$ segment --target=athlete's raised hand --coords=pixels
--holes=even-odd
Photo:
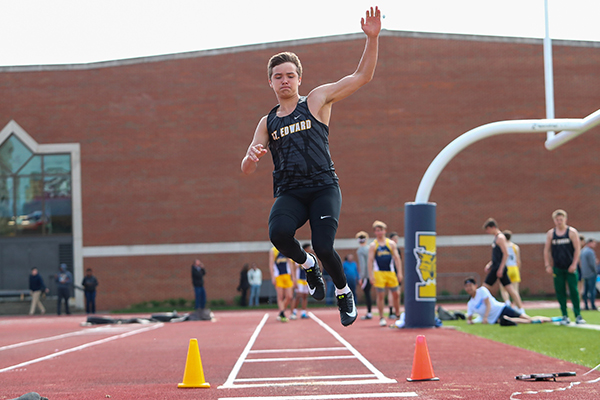
[[[375,9],[372,7],[366,11],[366,17],[361,19],[361,27],[363,31],[367,36],[372,37],[376,37],[380,34],[381,26],[380,11],[376,5]]]

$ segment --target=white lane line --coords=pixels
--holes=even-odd
[[[357,374],[355,375],[338,375],[316,376],[311,376],[289,377],[267,378],[242,378],[236,379],[236,382],[262,382],[279,381],[302,380],[313,380],[336,379],[341,379],[364,378],[375,378],[375,376],[371,374]]]
[[[297,361],[320,360],[343,359],[353,359],[357,357],[350,355],[345,356],[325,356],[303,357],[293,357],[273,358],[251,359],[246,359],[245,361],[246,363],[267,362],[276,362]]]
[[[371,393],[349,394],[319,395],[291,396],[274,396],[252,397],[227,397],[219,398],[219,400],[335,400],[373,398],[394,398],[413,397],[417,397],[417,392],[396,392],[394,393]]]
[[[91,347],[109,342],[115,340],[123,338],[145,332],[159,328],[165,325],[161,323],[156,325],[151,326],[113,336],[85,344],[61,351],[42,357],[15,365],[1,369],[0,368],[0,373],[23,367],[57,357],[62,355],[81,350]]]
[[[302,386],[351,386],[358,386],[370,384],[377,384],[388,383],[388,381],[383,381],[374,376],[372,379],[356,380],[343,380],[335,381],[331,380],[325,381],[313,381],[295,382],[273,383],[241,384],[236,384],[226,388],[228,389],[233,388],[247,388],[270,387],[279,387]],[[394,379],[393,383],[397,383]]]
[[[77,331],[71,332],[54,336],[36,339],[4,346],[0,347],[0,351],[2,351],[30,345],[52,341],[74,336],[90,334],[106,332],[108,326],[104,326],[102,327],[93,328]]]
[[[390,383],[395,383],[398,382],[394,379],[387,378],[385,375],[376,368],[359,352],[348,342],[344,339],[335,331],[330,327],[318,318],[310,311],[308,314],[310,318],[314,320],[331,334],[341,343],[365,365],[372,373],[376,375],[381,382]]]
[[[235,387],[233,383],[239,371],[255,341],[267,320],[268,318],[268,313],[263,316],[261,321],[250,338],[246,346],[238,359],[226,381],[224,384],[218,387],[218,389]]]
[[[324,348],[313,348],[291,349],[272,349],[256,350],[252,350],[248,353],[254,354],[252,353],[271,353],[294,352],[311,352],[334,351],[347,351],[347,348],[343,347],[328,347]]]

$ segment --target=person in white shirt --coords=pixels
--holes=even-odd
[[[493,324],[498,323],[503,326],[510,325],[516,325],[516,322],[531,323],[535,323],[548,322],[537,317],[531,317],[524,313],[520,312],[505,304],[498,301],[494,298],[486,287],[482,286],[478,288],[474,277],[469,277],[464,282],[464,289],[470,297],[468,302],[467,319],[467,323],[474,324],[473,314],[478,314],[481,318],[481,324]],[[517,319],[516,321],[510,319]]]
[[[249,306],[259,306],[259,301],[260,291],[262,283],[262,272],[258,268],[256,263],[252,263],[251,268],[248,272],[248,279],[250,286],[250,293]]]

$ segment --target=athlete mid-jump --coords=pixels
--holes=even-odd
[[[325,288],[321,273],[315,257],[306,253],[294,236],[298,229],[310,220],[312,247],[336,286],[336,295],[342,323],[346,327],[356,320],[357,313],[355,303],[344,274],[341,259],[333,247],[342,201],[338,180],[330,155],[328,141],[330,116],[333,103],[348,97],[372,79],[378,58],[378,40],[381,27],[380,12],[377,7],[367,11],[365,18],[361,19],[361,27],[367,37],[364,51],[356,71],[334,83],[324,84],[314,89],[306,96],[300,96],[298,91],[302,78],[302,68],[299,58],[293,53],[286,52],[275,55],[268,61],[268,81],[279,103],[258,124],[253,139],[241,164],[242,171],[247,175],[254,172],[261,157],[270,150],[274,165],[273,177],[275,201],[270,212],[269,223],[269,239],[281,253],[306,269],[309,289],[314,299],[321,300],[325,297]]]

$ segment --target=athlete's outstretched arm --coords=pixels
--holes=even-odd
[[[377,7],[367,10],[365,18],[361,18],[361,26],[363,31],[367,36],[365,48],[356,71],[352,74],[347,76],[336,82],[319,86],[309,93],[308,97],[309,107],[314,115],[323,123],[328,124],[332,104],[349,96],[371,80],[373,77],[377,62],[378,56],[378,40],[381,29],[381,25],[380,10]]]
[[[266,124],[267,117],[265,116],[260,121],[255,131],[253,139],[241,164],[241,169],[243,173],[250,174],[256,171],[258,160],[267,153],[268,135]]]

